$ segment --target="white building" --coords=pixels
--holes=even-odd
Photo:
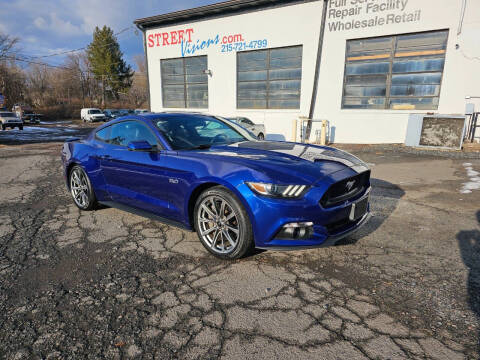
[[[330,140],[342,143],[404,143],[409,115],[413,113],[464,114],[467,103],[475,103],[475,110],[480,112],[480,102],[474,97],[480,97],[480,0],[333,0],[329,1],[247,0],[231,0],[212,5],[135,20],[137,26],[144,31],[145,46],[147,57],[151,111],[197,111],[226,116],[244,116],[265,125],[268,139],[294,140],[293,121],[301,116],[313,115],[313,119],[328,119],[330,127]],[[301,139],[299,131],[295,140]]]

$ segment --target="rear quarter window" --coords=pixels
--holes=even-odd
[[[109,127],[106,127],[97,131],[96,130],[95,137],[96,139],[103,142],[109,142],[110,139],[109,139],[111,128],[111,126],[107,126]]]

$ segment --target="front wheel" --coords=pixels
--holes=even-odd
[[[265,138],[264,134],[263,133],[259,133],[257,137],[259,141],[260,140],[264,140]]]
[[[71,170],[69,176],[69,182],[71,194],[73,199],[76,206],[82,210],[92,210],[96,208],[97,203],[95,195],[89,179],[85,171],[79,165],[75,165]]]
[[[19,130],[23,130],[23,126],[19,126],[19,128],[18,126]]]
[[[197,200],[194,213],[195,229],[203,246],[211,253],[219,258],[228,259],[237,259],[246,255],[253,247],[254,243],[252,227],[249,217],[243,206],[236,196],[227,189],[221,186],[217,186],[204,191]]]

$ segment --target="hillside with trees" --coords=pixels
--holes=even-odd
[[[6,99],[5,107],[11,109],[14,104],[20,103],[32,106],[36,112],[44,114],[46,118],[54,119],[69,118],[78,118],[81,107],[120,108],[148,108],[148,95],[145,59],[143,54],[135,56],[137,70],[133,71],[131,66],[126,63],[115,35],[111,29],[105,26],[95,29],[92,41],[85,50],[72,52],[65,55],[63,63],[59,65],[51,65],[41,58],[35,59],[23,55],[21,51],[21,40],[6,34],[0,34],[0,93],[4,95]]]

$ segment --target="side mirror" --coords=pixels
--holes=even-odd
[[[129,151],[152,151],[153,149],[152,145],[151,145],[146,141],[133,141],[129,143],[128,143],[127,147]]]

